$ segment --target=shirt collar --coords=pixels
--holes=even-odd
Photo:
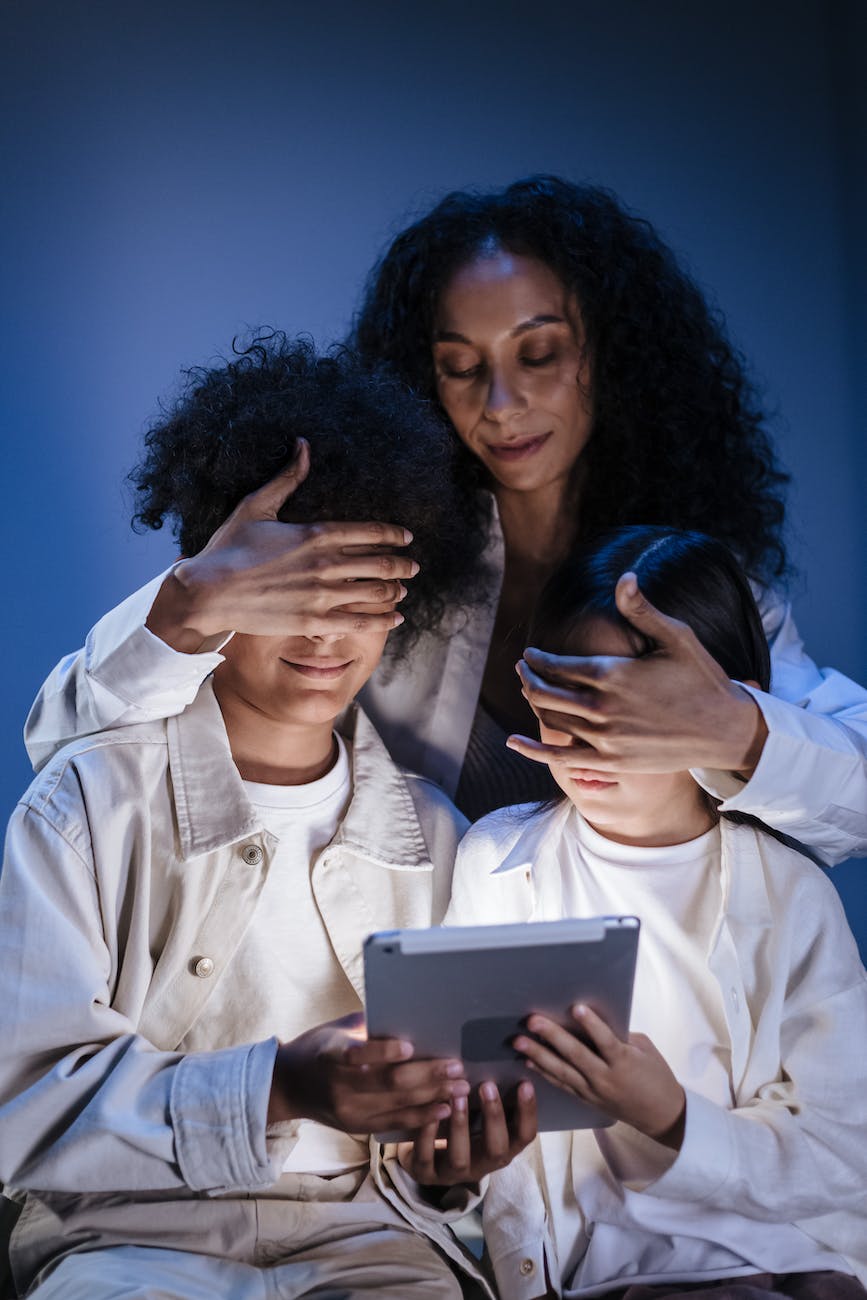
[[[167,720],[168,753],[182,859],[194,858],[263,831],[261,815],[249,802],[238,770],[233,760],[222,715],[209,680],[204,683],[194,701],[180,714]],[[338,726],[341,733],[352,745],[353,794],[345,816],[333,840],[377,865],[394,870],[433,870],[406,777],[390,757],[372,723],[357,705],[352,705]]]

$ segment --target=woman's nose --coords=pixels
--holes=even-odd
[[[503,371],[491,371],[485,406],[485,415],[489,420],[500,423],[519,410],[526,404],[509,376]]]

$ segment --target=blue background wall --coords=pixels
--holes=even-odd
[[[61,654],[77,646],[97,615],[171,560],[171,538],[133,536],[122,482],[158,395],[172,391],[180,366],[214,359],[246,326],[269,323],[332,340],[346,329],[366,271],[391,234],[449,187],[497,184],[529,171],[548,170],[609,185],[656,223],[719,303],[766,391],[783,457],[793,473],[790,541],[802,574],[792,589],[799,623],[813,657],[867,681],[867,621],[859,587],[867,543],[863,498],[867,459],[861,428],[867,397],[864,219],[867,183],[857,164],[867,148],[867,8],[857,0],[730,0],[715,5],[673,0],[548,3],[447,0],[420,9],[392,0],[322,3],[100,3],[5,0],[2,6],[2,348],[4,664],[0,693],[0,799],[5,814],[29,778],[19,728],[40,681]],[[862,939],[867,944],[864,869],[852,864],[833,873]]]

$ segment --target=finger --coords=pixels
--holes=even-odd
[[[590,1039],[603,1059],[610,1062],[612,1055],[623,1046],[622,1042],[601,1017],[585,1004],[579,1003],[571,1009],[571,1013],[581,1032]]]
[[[412,533],[401,526],[370,521],[362,522],[327,521],[311,527],[314,549],[339,549],[351,547],[363,548],[362,554],[369,553],[371,549],[383,547],[403,547],[410,544],[413,539]]]
[[[412,1143],[403,1144],[399,1150],[399,1158],[402,1164],[420,1185],[432,1185],[436,1177],[436,1139],[440,1122],[435,1120],[419,1128]],[[406,1159],[400,1154],[401,1150],[406,1151]]]
[[[595,1085],[600,1083],[608,1070],[608,1065],[594,1050],[569,1030],[544,1017],[530,1016],[527,1022],[527,1027],[537,1040],[542,1040],[541,1044],[532,1038],[515,1039],[515,1049],[524,1052],[528,1057],[537,1060],[534,1049],[540,1046],[543,1051],[551,1051],[568,1065],[574,1068]]]
[[[580,749],[573,745],[564,746],[547,744],[521,735],[513,734],[508,737],[506,743],[507,747],[535,762],[549,765],[554,763],[597,771],[618,771],[610,757],[607,761],[592,745],[584,742]]]
[[[295,454],[292,461],[268,482],[244,498],[241,504],[245,511],[256,518],[267,519],[276,519],[278,512],[289,496],[293,494],[308,475],[310,466],[310,452],[307,440],[299,437],[296,441]]]
[[[537,707],[558,709],[568,714],[579,714],[592,713],[600,707],[601,699],[598,689],[578,684],[571,686],[553,684],[531,668],[523,659],[515,667],[521,681],[523,694],[538,713]]]
[[[317,575],[320,580],[336,583],[344,582],[358,583],[362,581],[405,581],[417,574],[420,567],[416,561],[405,554],[388,551],[367,552],[361,555],[348,555],[342,546],[318,557]]]
[[[482,1118],[482,1145],[487,1166],[492,1169],[502,1167],[508,1162],[510,1155],[510,1138],[503,1103],[496,1085],[489,1080],[480,1084],[479,1095]]]
[[[413,1134],[429,1125],[437,1127],[443,1121],[449,1119],[452,1107],[447,1103],[435,1102],[423,1106],[387,1107],[377,1113],[371,1124],[371,1131],[378,1132],[389,1130],[397,1130]]]
[[[615,656],[565,656],[551,654],[529,646],[524,652],[523,658],[529,670],[552,685],[573,686],[581,684],[604,690],[608,676],[613,667],[631,660]]]
[[[572,1061],[567,1062],[563,1057],[542,1044],[531,1039],[518,1038],[513,1041],[512,1046],[524,1057],[527,1067],[539,1073],[549,1082],[561,1089],[575,1094],[585,1100],[592,1100],[596,1095],[591,1082]]]
[[[468,1101],[466,1096],[455,1098],[452,1104],[452,1114],[449,1122],[446,1158],[449,1176],[456,1181],[469,1181],[472,1170],[472,1152],[469,1123]]]
[[[669,617],[661,612],[641,593],[635,573],[630,571],[623,574],[618,581],[615,590],[615,602],[619,611],[628,622],[642,633],[662,646],[678,641],[688,629],[682,621]]]
[[[536,1136],[538,1124],[536,1093],[531,1083],[523,1080],[518,1087],[511,1127],[511,1137],[510,1148],[513,1154],[527,1146]]]
[[[371,613],[346,608],[327,611],[323,613],[302,618],[295,617],[286,631],[285,635],[301,635],[307,637],[327,635],[344,635],[379,630],[385,632],[395,629],[405,622],[404,616],[398,610],[376,613]],[[274,618],[275,627],[272,635],[280,634]]]
[[[469,1090],[462,1061],[456,1059],[420,1059],[390,1067],[388,1073],[389,1086],[396,1091],[409,1093],[421,1089],[441,1087],[445,1084],[462,1085],[456,1090],[465,1092]]]
[[[373,1068],[390,1065],[409,1060],[413,1056],[414,1048],[411,1042],[404,1039],[380,1037],[360,1040],[346,1045],[343,1052],[343,1061],[347,1066]],[[364,1018],[362,1013],[354,1013],[334,1023],[350,1033],[356,1032],[359,1023],[363,1026]]]
[[[386,612],[386,607],[393,607],[407,595],[407,587],[399,580],[360,580],[354,581],[340,580],[329,584],[325,591],[320,591],[322,602],[332,609],[346,609],[350,607],[361,612]]]

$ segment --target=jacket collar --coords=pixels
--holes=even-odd
[[[167,720],[167,739],[181,857],[187,860],[234,843],[264,829],[261,818],[246,796],[243,781],[233,760],[222,715],[208,679],[185,711]],[[433,870],[406,777],[394,763],[370,721],[356,704],[347,711],[338,729],[352,744],[353,796],[334,841],[380,866],[393,870]]]

